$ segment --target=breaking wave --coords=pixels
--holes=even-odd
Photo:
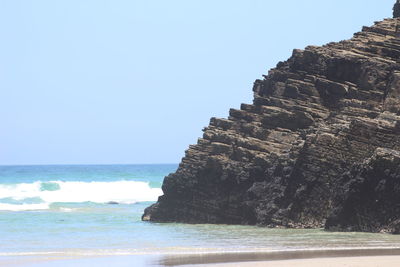
[[[84,202],[103,203],[112,203],[131,204],[139,202],[152,201],[156,201],[158,197],[163,194],[161,188],[151,188],[149,183],[134,181],[91,182],[53,181],[45,182],[37,181],[30,183],[8,184],[0,184],[0,210],[16,211],[31,210],[38,210],[49,209],[49,205],[53,203],[80,203]]]

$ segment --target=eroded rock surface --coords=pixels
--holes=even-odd
[[[341,198],[338,207],[327,220],[326,224],[326,228],[334,230],[341,229],[352,231],[363,231],[400,233],[400,151],[383,148],[377,148],[373,155],[360,164],[355,164],[350,171],[344,174],[341,181],[344,185],[336,195]]]
[[[302,50],[294,50],[291,58],[280,63],[261,80],[254,81],[254,104],[242,104],[241,109],[231,109],[228,119],[213,118],[196,145],[190,146],[177,171],[166,177],[162,188],[164,192],[157,203],[146,209],[142,219],[160,222],[249,224],[272,226],[311,228],[325,226],[330,229],[396,232],[400,231],[400,45],[399,29],[400,18],[383,20],[370,27],[365,27],[351,39],[322,46],[310,46]]]

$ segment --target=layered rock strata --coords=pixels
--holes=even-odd
[[[261,80],[256,80],[253,87],[254,95],[253,104],[242,104],[240,109],[231,109],[227,119],[213,118],[196,145],[190,146],[176,171],[165,178],[162,188],[164,193],[155,204],[145,210],[143,220],[163,222],[208,223],[262,225],[272,227],[325,228],[342,230],[400,232],[400,29],[400,18],[382,20],[371,27],[365,27],[351,39],[322,46],[310,46],[302,50],[294,50],[292,56],[286,62],[281,62]]]

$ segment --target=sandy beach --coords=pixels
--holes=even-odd
[[[327,258],[308,259],[292,260],[273,261],[251,262],[246,262],[224,263],[216,264],[194,265],[184,265],[184,267],[209,267],[213,266],[218,267],[292,267],[318,267],[322,266],[327,267],[396,267],[400,266],[400,256],[367,256],[365,257],[349,257]]]
[[[191,267],[289,267],[318,267],[322,266],[327,267],[396,267],[400,266],[400,249],[353,249],[349,250],[321,250],[268,252],[264,253],[257,252],[249,253],[199,254],[195,255],[125,255],[86,257],[61,256],[21,257],[0,257],[0,266],[13,267],[11,266],[30,267],[78,267],[95,266],[104,267],[108,266],[123,267],[168,267],[172,266]]]
[[[208,267],[212,266],[225,267],[273,267],[290,266],[303,267],[315,266],[334,267],[338,266],[357,267],[373,267],[382,266],[389,267],[400,266],[400,249],[334,249],[332,250],[312,250],[290,251],[263,252],[245,253],[236,253],[193,255],[167,256],[159,262],[160,266]]]
[[[23,260],[19,259],[4,259],[0,261],[0,266],[14,267],[12,266],[29,267],[78,267],[95,266],[104,267],[108,266],[129,267],[135,266],[140,267],[144,267],[148,266],[159,267],[177,266],[186,267],[274,267],[318,267],[322,266],[327,267],[396,267],[400,266],[400,255],[394,255],[390,256],[384,256],[330,257],[319,258],[299,259],[271,260],[258,261],[258,259],[246,261],[231,261],[231,258],[226,258],[227,262],[211,263],[203,264],[199,263],[193,264],[183,264],[177,263],[176,265],[171,262],[158,262],[156,257],[124,256],[102,257],[75,258],[53,259],[49,258],[45,259],[39,259],[27,258]]]

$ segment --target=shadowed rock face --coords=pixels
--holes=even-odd
[[[145,210],[143,220],[163,222],[210,223],[243,224],[307,228],[322,227],[345,230],[400,232],[400,40],[396,31],[400,19],[386,19],[370,27],[365,27],[351,39],[337,43],[330,43],[322,47],[310,46],[302,50],[294,50],[291,58],[280,63],[261,80],[256,80],[253,87],[254,95],[253,104],[242,104],[240,109],[231,109],[228,119],[213,118],[196,145],[190,146],[176,172],[166,177],[162,188],[164,193],[155,204]]]
[[[393,17],[395,18],[400,17],[400,0],[397,0],[393,8]]]
[[[349,172],[345,173],[341,179],[344,185],[340,190],[337,195],[340,199],[338,209],[333,211],[326,223],[326,228],[334,230],[337,229],[343,229],[351,231],[373,231],[390,232],[398,234],[400,233],[400,151],[382,148],[378,148],[371,157],[358,164],[354,164]]]

